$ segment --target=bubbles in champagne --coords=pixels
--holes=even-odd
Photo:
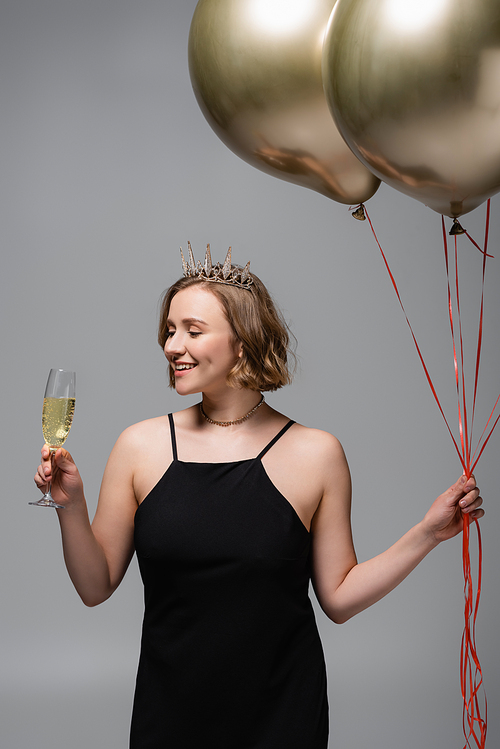
[[[75,398],[57,398],[49,397],[44,399],[42,415],[42,427],[45,443],[52,447],[61,447],[65,442],[71,427],[74,413],[75,403]]]

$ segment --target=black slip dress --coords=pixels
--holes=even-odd
[[[228,463],[199,463],[178,461],[173,416],[169,415],[174,459],[161,479],[140,505],[135,516],[135,545],[145,590],[145,611],[131,730],[130,749],[326,749],[328,741],[328,712],[324,657],[308,592],[310,577],[310,535],[293,508],[269,478],[260,460],[294,422],[290,420],[256,458]]]

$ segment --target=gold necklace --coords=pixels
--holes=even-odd
[[[265,401],[263,394],[260,400],[248,413],[241,417],[235,420],[229,421],[217,421],[212,419],[204,412],[202,402],[199,403],[200,412],[206,421],[210,423],[218,426],[225,427],[238,424],[250,418]]]

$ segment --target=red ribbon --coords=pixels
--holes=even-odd
[[[441,404],[403,304],[398,288],[365,206],[363,207],[405,317],[430,388],[447,427],[465,474],[469,478],[472,474],[500,418],[500,413],[493,422],[500,395],[496,401],[474,451],[472,452],[472,441],[483,337],[484,293],[486,258],[493,256],[487,254],[490,220],[490,200],[488,200],[485,227],[484,250],[465,232],[466,236],[483,255],[481,295],[476,353],[472,409],[469,416],[467,404],[463,340],[461,318],[457,235],[454,244],[454,285],[450,281],[450,260],[448,250],[448,240],[442,216],[442,230],[448,290],[448,311],[453,350],[455,378],[458,410],[459,440],[455,439]],[[478,522],[474,519],[478,542],[478,579],[475,592],[470,555],[470,516],[463,515],[463,536],[462,551],[465,605],[464,616],[464,629],[462,638],[460,660],[460,678],[463,703],[463,729],[466,743],[463,749],[471,749],[474,745],[480,749],[485,749],[487,723],[487,702],[484,693],[482,672],[476,648],[476,622],[480,599],[482,578],[482,541]],[[481,713],[480,692],[483,692],[484,718]],[[454,308],[456,312],[456,325],[454,318]]]

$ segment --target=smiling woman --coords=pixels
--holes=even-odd
[[[165,292],[161,308],[158,341],[167,354],[168,339],[173,330],[171,318],[171,304],[179,292],[190,288],[199,292],[212,294],[219,303],[218,309],[223,312],[225,321],[229,326],[234,341],[238,341],[241,346],[241,354],[227,373],[228,384],[233,387],[243,387],[260,391],[272,391],[291,383],[290,360],[294,357],[289,348],[290,335],[286,324],[265,286],[256,275],[252,274],[253,282],[244,295],[241,290],[233,285],[207,281],[195,276],[181,278]],[[175,388],[175,371],[170,369],[170,386]],[[197,297],[202,302],[203,296]],[[194,309],[196,304],[193,299]]]
[[[70,453],[59,448],[52,468],[46,447],[35,480],[42,491],[50,480],[57,504],[67,569],[82,600],[91,607],[107,599],[119,585],[135,550],[145,588],[145,611],[130,738],[130,749],[282,749],[327,749],[328,717],[325,662],[309,594],[311,579],[321,606],[331,619],[340,624],[377,601],[399,584],[434,546],[462,531],[462,513],[482,517],[481,500],[473,478],[462,477],[435,501],[423,519],[384,553],[358,565],[351,536],[349,471],[341,445],[331,434],[299,425],[265,403],[261,392],[278,389],[289,382],[289,333],[264,284],[246,268],[231,265],[229,252],[224,264],[212,265],[209,250],[204,265],[184,262],[184,276],[164,294],[158,337],[170,365],[170,383],[180,395],[201,393],[200,404],[133,425],[120,436],[108,460],[93,524],[89,523],[82,481]]]
[[[184,395],[199,392],[216,394],[227,387],[227,373],[232,371],[242,354],[241,346],[233,335],[230,325],[218,301],[210,292],[195,286],[176,293],[169,308],[167,324],[168,330],[164,350],[171,367],[170,372],[173,376],[177,392]]]

